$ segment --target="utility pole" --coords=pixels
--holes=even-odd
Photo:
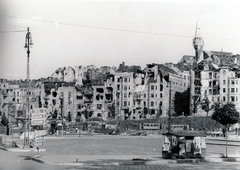
[[[169,85],[169,115],[168,120],[169,118],[168,123],[168,132],[171,132],[171,85],[170,76],[169,78],[169,83],[168,81]]]
[[[64,105],[63,107],[64,101],[64,96],[61,96],[60,98],[60,102],[61,106],[60,104],[61,112],[61,116],[62,126],[61,135],[63,138],[63,127],[64,126],[63,122],[64,124],[63,119],[63,109]]]
[[[89,106],[88,103],[86,107],[87,109],[87,118],[88,116],[87,122],[88,130],[88,134],[90,134],[89,127]]]
[[[29,146],[29,109],[30,111],[29,106],[29,90],[30,86],[29,88],[30,82],[29,84],[30,78],[30,70],[29,63],[30,51],[30,47],[33,45],[32,40],[31,34],[29,30],[29,26],[27,29],[27,32],[25,40],[25,44],[24,48],[28,49],[27,50],[27,90],[26,99],[27,107],[25,117],[25,124],[24,141],[24,148],[26,145]],[[26,138],[26,134],[28,128],[28,138]],[[25,140],[28,139],[27,141]]]
[[[150,81],[148,81],[149,79],[148,77],[147,82],[148,91],[147,95],[147,99],[148,103],[147,101],[148,105],[148,113],[150,116],[150,122],[151,120],[151,115],[149,107],[150,105],[150,99],[149,101],[150,96],[149,98],[150,94],[148,93],[150,93],[150,89],[149,84],[150,86]]]

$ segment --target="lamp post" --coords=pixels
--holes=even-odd
[[[60,104],[61,112],[62,126],[61,135],[63,138],[63,109],[64,105],[63,107],[64,98],[62,95],[60,98]]]
[[[11,132],[9,131],[10,127],[8,127],[12,125],[9,119],[10,110],[9,112],[10,108],[11,106],[12,108],[12,104],[14,103],[11,102],[9,103],[8,104],[8,119],[7,132],[8,130],[7,134],[8,134]],[[13,135],[12,126],[11,128],[12,138],[12,143],[13,141]],[[11,110],[12,110],[13,109],[11,109]],[[11,117],[12,117],[12,116],[11,115]]]
[[[29,81],[30,73],[29,62],[30,52],[30,48],[33,44],[32,41],[32,37],[28,26],[27,31],[27,32],[25,40],[25,44],[24,48],[28,49],[27,50],[27,92],[26,97],[27,107],[25,117],[25,124],[24,141],[24,146],[22,147],[25,147],[25,145],[29,145],[29,125],[28,127],[29,123]],[[26,132],[28,128],[28,140],[26,143]]]
[[[88,104],[87,106],[87,111],[88,123],[87,122],[88,126],[88,134],[90,134],[89,127],[89,108],[88,110],[89,106]]]

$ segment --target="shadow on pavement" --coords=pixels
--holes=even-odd
[[[32,157],[30,156],[18,156],[24,158],[24,160],[32,160]]]

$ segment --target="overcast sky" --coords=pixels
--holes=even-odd
[[[30,78],[33,79],[50,76],[57,68],[62,67],[85,65],[94,65],[99,68],[102,66],[114,66],[118,67],[120,63],[124,62],[128,65],[139,65],[143,68],[150,63],[163,63],[170,62],[177,63],[183,55],[194,55],[194,50],[192,44],[192,40],[194,36],[197,22],[199,19],[202,33],[205,43],[204,50],[209,51],[220,51],[231,52],[234,54],[240,54],[240,2],[236,1],[169,1],[94,1],[62,0],[1,0],[0,7],[0,78],[13,79],[25,79],[27,67],[27,54],[24,48],[26,32],[10,32],[25,30],[29,27],[34,45],[31,49],[30,58]]]

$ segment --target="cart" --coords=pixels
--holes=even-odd
[[[174,159],[179,158],[204,158],[206,155],[206,141],[205,143],[206,136],[205,134],[193,133],[177,133],[169,132],[163,134],[163,138],[162,155],[163,158],[170,158]]]

